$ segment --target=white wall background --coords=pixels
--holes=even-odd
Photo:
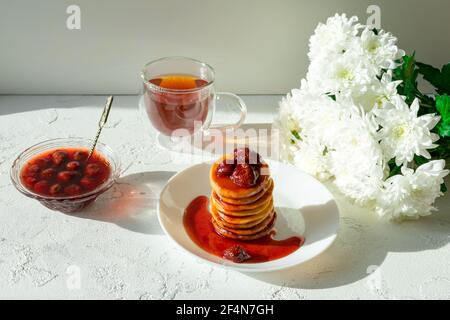
[[[380,5],[382,27],[392,32],[399,37],[401,47],[408,51],[416,49],[418,59],[440,66],[450,60],[450,25],[448,17],[450,10],[450,1],[446,0],[333,0],[190,0],[39,0],[0,0],[0,94],[133,94],[139,91],[139,71],[146,62],[162,56],[185,55],[206,61],[215,67],[217,74],[217,82],[220,89],[243,93],[284,93],[297,85],[306,72],[308,39],[318,22],[337,12],[359,15],[361,20],[365,22],[367,17],[366,9],[370,3]],[[81,30],[67,30],[66,25],[66,9],[71,3],[81,6]]]

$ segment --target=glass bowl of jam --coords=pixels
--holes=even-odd
[[[113,186],[120,174],[120,162],[116,153],[110,148],[104,144],[98,143],[95,151],[88,161],[89,149],[93,142],[92,140],[83,138],[61,138],[42,142],[31,147],[22,152],[13,163],[10,174],[14,186],[23,194],[39,201],[45,206],[53,210],[70,213],[79,211],[91,203],[101,194]]]

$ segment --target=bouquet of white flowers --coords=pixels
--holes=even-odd
[[[396,46],[397,39],[390,33],[359,24],[356,17],[348,18],[344,15],[336,15],[327,20],[326,24],[319,24],[310,40],[309,53],[310,64],[306,78],[302,80],[300,88],[292,90],[280,103],[280,110],[274,125],[280,130],[281,158],[295,165],[322,180],[331,179],[342,193],[360,205],[373,207],[379,215],[392,219],[417,218],[431,213],[435,200],[446,190],[443,178],[450,172],[445,167],[445,158],[450,157],[450,63],[440,70],[414,60],[414,55],[408,56]],[[417,78],[419,74],[436,87],[437,95],[425,96],[417,89]]]

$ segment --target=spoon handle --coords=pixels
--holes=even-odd
[[[111,108],[113,100],[113,96],[109,96],[106,103],[101,117],[98,126],[98,130],[92,146],[88,157],[87,160],[89,160],[93,153],[97,144],[100,135],[103,128],[107,121]]]

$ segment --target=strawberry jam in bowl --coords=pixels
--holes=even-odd
[[[110,188],[120,176],[120,163],[116,154],[105,144],[98,143],[92,156],[88,159],[89,149],[93,140],[81,138],[63,138],[45,141],[29,148],[22,152],[14,162],[11,171],[11,178],[14,185],[20,192],[29,197],[37,200],[50,209],[68,213],[79,211],[91,203],[101,194]]]

